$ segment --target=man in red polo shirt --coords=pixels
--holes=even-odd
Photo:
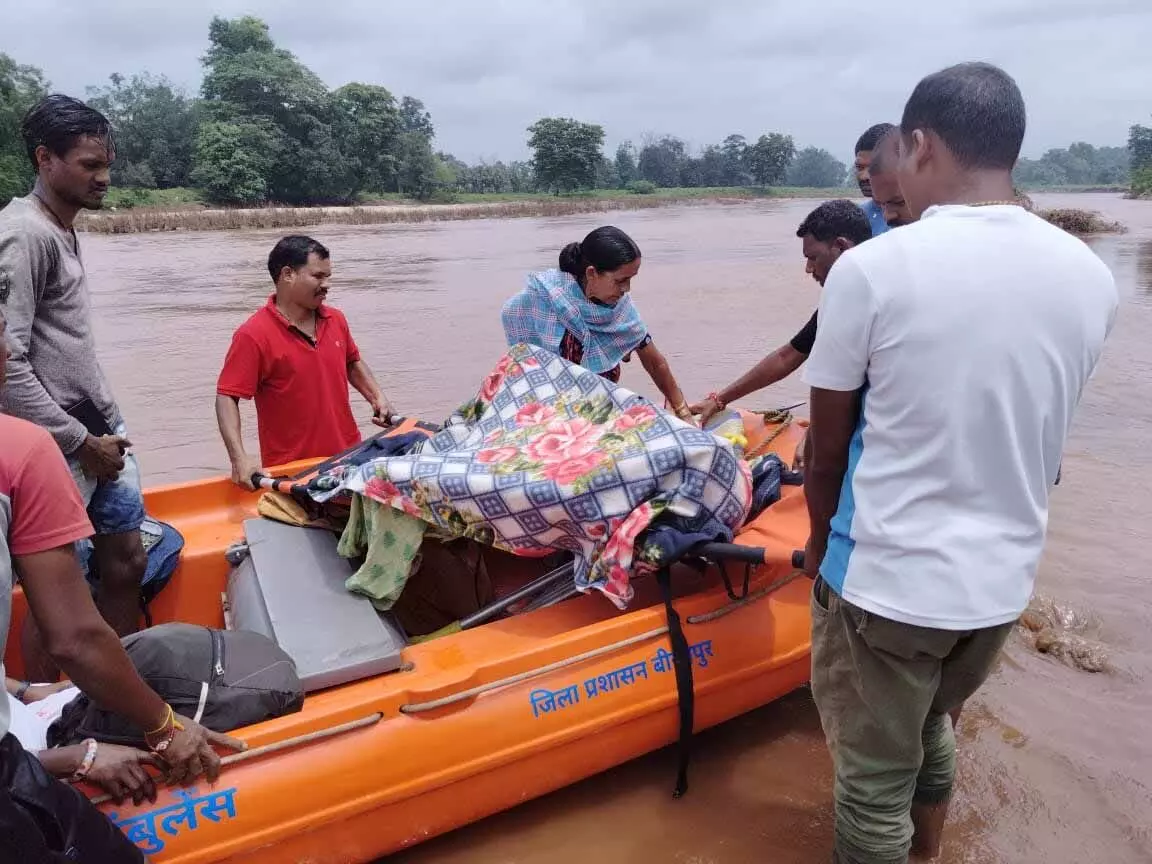
[[[217,387],[216,411],[219,428],[231,461],[233,482],[251,490],[251,477],[262,470],[261,465],[277,466],[301,459],[328,456],[354,446],[361,438],[349,401],[349,383],[371,404],[376,425],[386,425],[391,409],[368,365],[362,360],[343,313],[324,304],[331,275],[329,250],[312,238],[296,235],[282,238],[270,253],[268,267],[275,284],[275,294],[235,332]],[[262,461],[251,458],[244,448],[238,400],[255,398]]]

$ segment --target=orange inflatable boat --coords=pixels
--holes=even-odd
[[[251,748],[224,769],[217,785],[163,790],[156,804],[100,806],[153,861],[204,864],[208,862],[366,862],[506,809],[678,740],[680,711],[667,619],[656,577],[637,577],[632,607],[623,613],[594,593],[398,649],[399,669],[309,693],[301,712],[233,732]],[[744,593],[745,564],[725,564],[740,599],[733,600],[717,567],[675,567],[670,582],[692,662],[695,729],[712,726],[791,692],[809,679],[809,582],[792,566],[792,552],[805,544],[808,522],[801,488],[784,486],[782,498],[741,531],[735,543],[764,550]],[[152,489],[145,497],[149,514],[175,525],[186,537],[185,553],[176,575],[151,606],[156,623],[175,620],[224,627],[223,596],[230,571],[224,552],[241,535],[243,522],[255,516],[257,496],[218,479]],[[767,424],[746,420],[750,452],[770,450],[790,457],[804,432],[800,423]],[[11,633],[18,634],[26,607],[17,591]],[[19,675],[18,638],[9,638],[7,663]],[[669,785],[652,788],[652,795],[669,795],[673,772],[670,758]]]

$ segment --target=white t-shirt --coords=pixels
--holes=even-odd
[[[9,731],[15,736],[25,750],[34,754],[47,748],[47,734],[51,724],[60,717],[65,706],[81,694],[77,687],[70,687],[27,706],[10,694],[5,693],[11,720]]]
[[[838,594],[864,610],[906,623],[955,631],[987,627],[1014,621],[1029,602],[1046,531],[1049,491],[1054,484],[1075,407],[1099,358],[1116,313],[1119,297],[1110,271],[1084,243],[1017,206],[931,207],[917,223],[878,236],[843,254],[828,275],[819,311],[819,330],[803,378],[814,388],[842,391],[864,388],[861,420],[851,441],[848,468],[820,574]]]

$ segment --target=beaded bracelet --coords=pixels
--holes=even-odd
[[[157,729],[145,734],[145,741],[154,753],[163,754],[171,744],[177,732],[184,729],[183,725],[176,719],[174,711],[170,705],[166,705],[167,711],[165,719]],[[162,732],[164,736],[154,744],[151,739]]]
[[[718,410],[724,410],[727,406],[727,402],[721,398],[718,392],[713,392],[708,394],[707,399],[713,401],[717,406]]]
[[[83,743],[87,749],[80,765],[70,777],[70,783],[76,783],[84,780],[92,768],[96,758],[98,749],[98,742],[94,739],[88,738]]]

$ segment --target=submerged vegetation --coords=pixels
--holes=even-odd
[[[849,190],[780,187],[769,189],[719,188],[695,189],[655,189],[650,193],[639,194],[618,190],[599,190],[592,193],[561,196],[532,194],[464,194],[453,204],[413,204],[395,196],[368,196],[358,206],[305,208],[264,207],[252,208],[210,208],[194,203],[161,204],[81,214],[78,229],[99,233],[131,233],[173,231],[200,231],[244,229],[300,228],[322,224],[373,225],[497,218],[548,217],[594,212],[646,209],[705,202],[745,201],[761,198],[828,198]],[[192,196],[175,195],[175,200]]]
[[[1039,209],[1035,212],[1052,224],[1070,233],[1078,235],[1088,235],[1104,233],[1118,233],[1123,232],[1127,229],[1120,223],[1105,219],[1098,212],[1072,208],[1056,208],[1054,209]]]

